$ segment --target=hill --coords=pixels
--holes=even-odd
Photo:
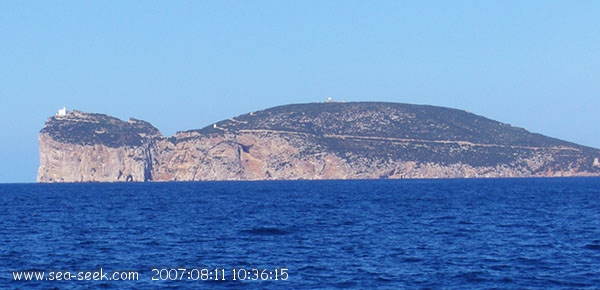
[[[329,102],[280,106],[242,115],[215,123],[202,129],[179,132],[172,137],[163,137],[158,130],[149,123],[133,119],[127,122],[101,114],[90,114],[76,111],[49,118],[40,134],[40,166],[38,182],[107,181],[128,181],[308,179],[417,178],[494,177],[555,176],[577,176],[600,175],[600,150],[537,134],[464,111],[434,106],[371,102],[341,103]]]

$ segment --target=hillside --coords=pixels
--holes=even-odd
[[[149,123],[132,118],[128,123],[102,114],[89,114],[76,111],[60,117],[51,117],[40,133],[40,167],[38,178],[39,182],[74,181],[118,181],[233,180],[292,179],[422,178],[548,176],[565,176],[600,175],[599,150],[544,136],[460,110],[432,106],[389,103],[340,103],[331,102],[280,106],[242,115],[215,123],[201,129],[181,132],[167,138]],[[60,160],[55,155],[65,156],[65,152],[72,157]]]

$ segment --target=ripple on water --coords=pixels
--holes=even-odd
[[[64,289],[192,289],[201,288],[234,289],[246,288],[261,289],[468,289],[472,288],[491,289],[593,289],[600,284],[600,228],[596,225],[600,217],[600,179],[574,179],[433,180],[256,182],[249,183],[227,182],[124,184],[21,185],[17,188],[0,184],[0,243],[0,289],[46,289],[54,287]],[[233,267],[288,268],[289,281],[227,281],[223,283],[206,282],[158,281],[70,283],[15,282],[1,274],[16,270],[38,269],[42,271],[52,269],[93,270],[98,267],[137,270],[148,275],[150,267],[223,267],[230,271]]]

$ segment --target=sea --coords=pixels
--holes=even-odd
[[[600,178],[520,178],[513,179],[369,180],[136,183],[30,184],[0,184],[0,289],[600,289]]]

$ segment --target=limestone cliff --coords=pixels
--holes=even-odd
[[[149,123],[133,119],[126,122],[105,115],[71,112],[64,116],[51,117],[40,133],[40,167],[38,175],[38,182],[137,181],[247,180],[282,179],[336,179],[490,177],[563,176],[600,176],[599,150],[536,134],[460,110],[429,106],[388,103],[314,103],[282,106],[251,113],[215,123],[202,129],[180,132],[166,139]]]
[[[84,113],[79,111],[74,111],[62,116],[56,116],[49,118],[39,135],[40,151],[40,165],[37,178],[37,182],[91,182],[132,181],[146,181],[151,179],[151,172],[150,149],[154,140],[160,139],[162,136],[158,130],[147,122],[131,119],[127,122],[105,115]]]

